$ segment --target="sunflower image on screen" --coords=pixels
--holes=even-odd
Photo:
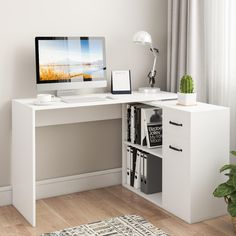
[[[74,39],[66,40],[41,40],[39,43],[39,67],[40,81],[43,82],[57,81],[61,82],[68,81],[74,81],[78,82],[87,81],[96,81],[96,78],[103,78],[105,68],[103,54],[104,53],[102,41],[98,39],[89,40],[80,38],[79,40]]]

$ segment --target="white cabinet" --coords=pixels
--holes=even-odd
[[[154,106],[158,106],[163,108],[163,144],[162,149],[150,149],[153,154],[162,158],[162,193],[146,195],[139,190],[136,190],[126,184],[125,174],[126,170],[125,161],[126,146],[130,145],[143,150],[149,152],[148,148],[126,142],[123,142],[123,185],[138,194],[189,223],[197,222],[222,215],[226,214],[226,206],[223,200],[214,198],[212,194],[216,186],[220,183],[224,181],[224,176],[218,172],[220,167],[229,162],[229,109],[224,107],[201,103],[199,103],[195,106],[184,106],[176,105],[176,101],[168,101],[160,102],[151,102],[145,103]],[[123,106],[123,140],[125,140],[125,136],[126,128],[125,124],[126,120],[125,113],[125,106]]]
[[[221,215],[226,213],[226,206],[222,199],[215,199],[212,194],[216,185],[225,180],[223,176],[219,174],[220,167],[229,161],[229,110],[222,107],[199,103],[197,106],[187,107],[178,106],[173,102],[168,102],[163,109],[163,184],[162,203],[164,208],[175,215],[190,223],[196,222]]]

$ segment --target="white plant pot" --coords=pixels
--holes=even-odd
[[[197,101],[196,103],[196,93],[179,93],[178,91],[178,104],[187,106],[196,105]]]

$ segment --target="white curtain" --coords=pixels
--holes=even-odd
[[[171,92],[177,92],[179,85],[179,79],[182,75],[186,73],[187,67],[187,46],[186,48],[188,37],[187,39],[188,23],[188,0],[168,0],[168,50],[167,61],[168,59],[167,68],[167,90]]]
[[[207,82],[208,87],[206,92],[207,100],[209,103],[227,106],[230,106],[231,118],[231,149],[236,149],[236,12],[236,0],[208,0],[204,2],[204,8],[205,22],[204,26],[205,42],[205,79]]]
[[[230,2],[230,6],[229,7],[230,11],[229,38],[230,36],[229,45],[229,76],[229,80],[228,89],[229,99],[228,103],[230,107],[231,115],[231,148],[235,150],[236,150],[236,2],[235,0],[231,0]]]
[[[196,91],[198,95],[198,100],[207,102],[218,105],[230,106],[231,116],[231,149],[236,149],[236,0],[168,0],[169,7],[168,18],[169,19],[168,52],[168,70],[167,87],[168,91],[177,91],[180,78],[184,73],[188,73],[192,75],[195,82]],[[181,17],[185,17],[185,22],[184,27],[180,24]],[[185,14],[182,14],[183,8],[183,4],[187,4],[185,10]],[[186,50],[185,54],[179,52]],[[185,37],[181,36],[183,33]]]
[[[187,73],[192,75],[195,82],[195,90],[198,91],[198,100],[202,101],[206,99],[206,81],[201,79],[204,75],[204,59],[204,27],[202,27],[204,24],[204,13],[203,9],[204,5],[204,0],[168,0],[168,47],[167,80],[167,90],[173,92],[177,92],[179,89],[179,82],[182,76]]]
[[[230,6],[230,1],[226,0],[207,0],[204,4],[204,8],[205,22],[204,26],[205,38],[205,45],[206,43],[205,52],[205,78],[207,79],[208,83],[207,98],[210,103],[226,105],[230,104],[229,103],[229,89],[230,77],[229,79],[230,71]]]

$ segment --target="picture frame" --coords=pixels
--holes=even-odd
[[[116,70],[111,72],[111,93],[114,94],[130,94],[132,93],[131,86],[131,74],[130,70]]]

